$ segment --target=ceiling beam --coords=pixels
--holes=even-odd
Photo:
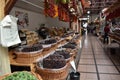
[[[17,1],[18,0],[7,0],[7,2],[5,6],[5,15],[9,14],[9,13]]]
[[[94,2],[90,4],[101,4],[108,3],[112,3],[117,2],[115,0],[114,1],[104,2],[106,1],[100,2]]]
[[[20,0],[22,1],[33,6],[38,8],[44,10],[44,8],[40,6],[30,2],[26,0]]]

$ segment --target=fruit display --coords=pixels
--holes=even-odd
[[[65,34],[61,36],[63,37],[61,38],[64,38],[70,36]]]
[[[75,36],[74,39],[77,39],[81,36],[79,34]]]
[[[76,42],[72,41],[70,42],[69,43],[75,46],[77,46]]]
[[[67,44],[63,45],[65,46],[61,46],[64,48],[68,48],[75,49],[76,47],[76,46],[70,43]]]
[[[53,54],[58,54],[64,56],[65,60],[66,59],[70,58],[70,53],[68,51],[62,50],[58,50],[60,51],[57,51]]]
[[[50,40],[45,40],[43,44],[50,44],[58,42],[55,40],[57,39],[48,39]]]
[[[111,31],[109,34],[109,37],[113,38],[115,41],[120,42],[120,36],[119,38],[120,34],[120,28],[115,29],[112,33]]]
[[[28,72],[22,71],[24,72],[16,72],[8,76],[1,80],[38,80],[35,76]]]
[[[113,31],[115,35],[120,36],[120,29],[117,29]]]
[[[43,48],[41,44],[35,44],[31,46],[27,46],[23,47],[24,48],[20,51],[23,52],[32,52],[41,50]]]
[[[63,56],[58,54],[54,54],[52,55],[51,55],[43,59],[43,68],[54,69],[58,69],[64,67],[66,64],[66,62]]]

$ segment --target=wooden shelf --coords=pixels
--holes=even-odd
[[[16,62],[14,58],[13,60],[13,55],[14,51],[10,51],[12,52],[9,52],[10,59],[10,63],[11,65],[22,66],[27,66],[31,68],[31,71],[33,67],[33,63],[29,64],[25,64],[19,63]],[[44,58],[47,54],[48,56],[50,52],[53,52],[57,47],[58,49],[58,45],[57,45],[53,47],[46,51],[47,50],[43,50],[42,54],[43,52],[43,56]],[[66,39],[65,39],[61,41],[63,45],[64,44],[66,43]]]
[[[43,53],[43,57],[41,59],[51,54],[51,52],[52,52],[56,49],[57,49],[59,45],[62,45],[66,43],[66,39],[68,39],[68,37],[63,39],[57,42],[59,42],[57,45],[53,46],[51,46],[53,47],[48,50],[43,50],[42,55]],[[13,54],[12,50],[9,55],[10,55],[10,59],[11,65],[21,66],[19,67],[24,66],[26,66],[30,67],[31,71],[34,71],[34,64],[33,63],[29,64],[16,63],[15,59],[13,59],[12,52]],[[79,40],[82,38],[80,37],[78,41],[77,39],[78,44],[81,42]]]

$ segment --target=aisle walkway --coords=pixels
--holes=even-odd
[[[81,74],[80,76],[80,80],[120,80],[120,74],[118,70],[114,65],[111,60],[105,52],[103,48],[96,38],[95,36],[89,35],[90,36],[86,36],[85,39],[84,44],[80,58],[79,67],[78,65],[78,70]]]

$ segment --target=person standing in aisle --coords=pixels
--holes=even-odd
[[[110,32],[110,28],[109,24],[106,24],[105,28],[104,29],[104,39],[103,43],[105,44],[107,39],[107,43],[108,45],[108,40],[109,42],[108,37],[108,33]]]

